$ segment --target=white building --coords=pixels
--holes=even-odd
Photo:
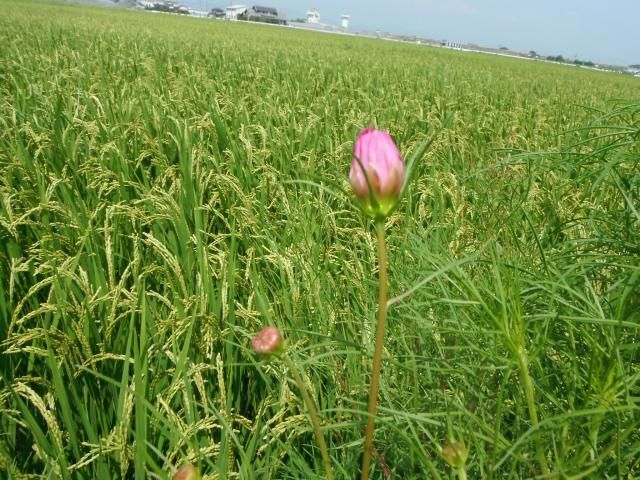
[[[246,12],[248,8],[244,5],[231,5],[226,8],[225,13],[225,18],[228,20],[232,20],[234,21],[238,19],[238,17]]]
[[[341,17],[341,27],[346,30],[349,28],[349,24],[350,16],[352,15],[347,14],[343,14]]]
[[[312,9],[308,11],[307,12],[307,23],[315,24],[319,24],[320,22],[320,14],[317,9]]]

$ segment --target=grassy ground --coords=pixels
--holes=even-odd
[[[636,79],[558,66],[377,41],[152,14],[0,0],[0,390],[0,466],[9,478],[163,478],[185,460],[197,463],[208,478],[321,479],[323,470],[299,393],[283,365],[260,363],[250,351],[249,338],[263,325],[276,324],[284,331],[293,358],[306,375],[318,405],[338,478],[356,478],[362,445],[376,300],[376,256],[372,227],[352,205],[346,180],[355,134],[370,123],[390,131],[406,155],[438,131],[438,137],[420,165],[409,195],[388,223],[391,304],[375,445],[378,454],[373,478],[417,479],[454,477],[441,455],[442,447],[457,440],[469,447],[468,478],[534,478],[547,462],[553,478],[636,478],[640,476],[640,147],[640,82]]]

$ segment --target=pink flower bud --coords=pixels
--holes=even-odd
[[[252,340],[252,347],[255,353],[262,356],[268,356],[281,353],[284,347],[284,342],[281,334],[278,328],[273,326],[269,326],[263,328],[260,332],[255,335]]]
[[[383,218],[387,216],[395,204],[404,183],[404,162],[398,149],[388,132],[378,130],[370,127],[360,132],[355,142],[353,163],[350,170],[349,179],[356,197],[361,201],[365,213],[376,218]],[[369,184],[373,190],[374,201],[372,201]]]
[[[176,474],[174,475],[173,480],[199,480],[200,476],[197,470],[193,465],[189,464],[185,464],[177,470]]]

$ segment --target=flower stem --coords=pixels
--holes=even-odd
[[[291,372],[305,403],[310,416],[317,443],[321,453],[326,472],[326,480],[333,480],[334,476],[331,462],[326,444],[321,430],[317,412],[300,373],[288,355],[286,353],[281,356]]]
[[[464,466],[457,468],[457,475],[459,480],[467,480],[467,476],[465,467]]]
[[[537,427],[539,422],[538,421],[537,411],[535,402],[533,382],[532,382],[528,366],[528,356],[524,346],[519,346],[516,353],[520,372],[522,378],[529,411],[530,420],[533,427]],[[549,474],[549,469],[540,436],[536,436],[535,442],[536,446],[536,455],[542,474],[546,475]]]
[[[379,257],[379,292],[376,333],[375,345],[371,380],[368,407],[368,417],[365,435],[365,439],[361,473],[361,480],[368,480],[373,444],[373,438],[375,417],[377,409],[377,401],[382,360],[384,337],[386,326],[386,310],[388,279],[387,278],[387,268],[384,225],[384,220],[378,220],[376,223],[376,230],[378,243]]]

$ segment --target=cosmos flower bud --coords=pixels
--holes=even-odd
[[[394,207],[404,183],[404,162],[398,149],[388,132],[379,130],[369,127],[359,133],[354,145],[353,160],[350,171],[349,177],[354,193],[359,200],[365,213],[377,219],[385,218]]]
[[[276,355],[282,352],[284,348],[284,340],[278,328],[273,326],[266,326],[252,338],[252,348],[256,354],[267,357],[272,355]]]
[[[193,465],[189,464],[185,464],[179,468],[173,478],[173,480],[200,480],[200,476],[198,471]]]
[[[442,450],[443,457],[448,464],[453,467],[458,468],[462,468],[465,464],[467,460],[468,454],[468,450],[462,442],[457,441],[452,443],[447,444]]]

